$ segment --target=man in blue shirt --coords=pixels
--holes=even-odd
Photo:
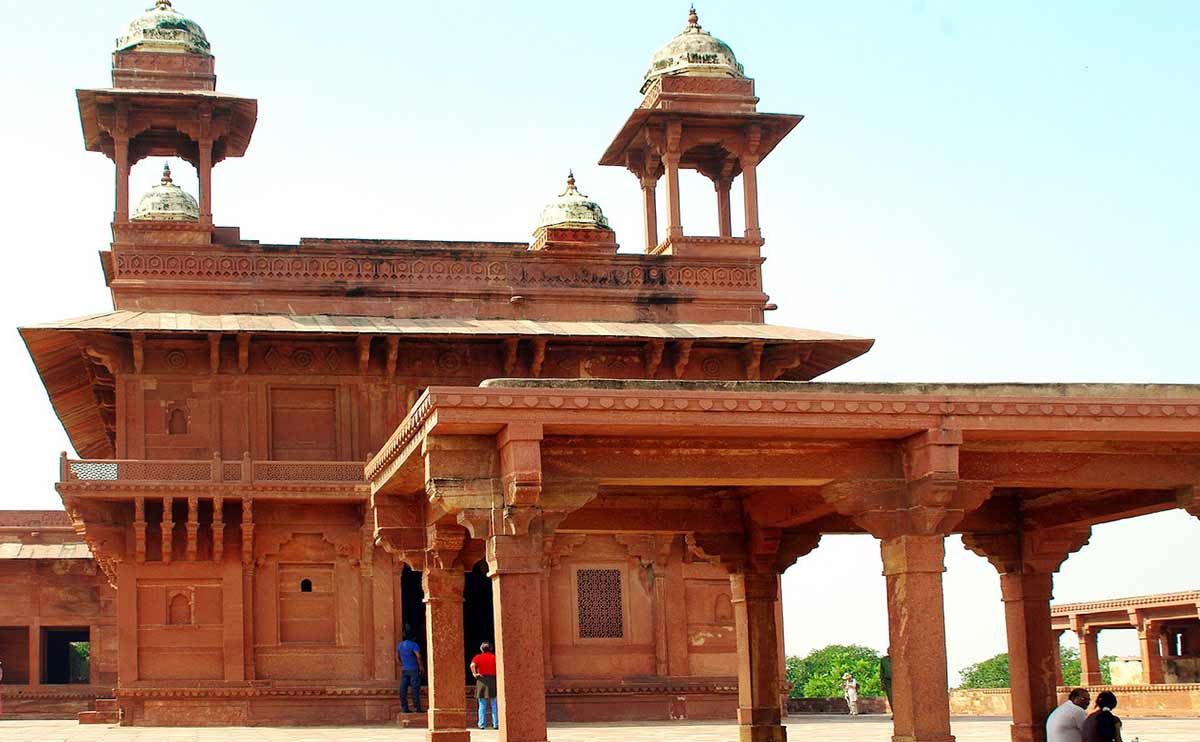
[[[412,688],[413,705],[416,713],[422,713],[420,698],[421,676],[425,670],[419,645],[415,642],[413,633],[409,631],[405,636],[404,640],[397,645],[397,655],[400,661],[402,673],[400,687],[400,697],[402,713],[410,713],[408,701],[408,687]]]

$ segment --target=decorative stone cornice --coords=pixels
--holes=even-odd
[[[1139,596],[1098,601],[1074,603],[1056,604],[1050,608],[1053,616],[1067,616],[1082,614],[1120,611],[1129,609],[1163,607],[1177,605],[1193,605],[1200,606],[1200,591],[1187,591],[1183,592]]]

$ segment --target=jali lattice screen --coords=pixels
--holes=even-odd
[[[623,638],[622,591],[622,575],[620,569],[579,569],[577,574],[578,618],[579,638]]]

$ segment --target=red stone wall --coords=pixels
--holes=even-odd
[[[1094,695],[1102,690],[1109,690],[1115,693],[1118,699],[1118,715],[1124,717],[1200,717],[1200,684],[1168,684],[1148,686],[1096,686],[1088,688]],[[953,690],[950,695],[951,711],[952,715],[977,716],[1011,716],[1011,701],[1008,689],[977,689],[973,690]],[[1061,687],[1058,694],[1060,703],[1066,698],[1069,688]]]

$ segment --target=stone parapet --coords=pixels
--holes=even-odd
[[[1104,690],[1113,692],[1118,698],[1118,715],[1125,717],[1200,717],[1200,684],[1168,684],[1164,685],[1134,685],[1088,686],[1093,696]],[[1011,712],[1011,701],[1009,688],[954,690],[950,693],[951,714],[961,716],[1009,716]],[[1057,690],[1059,704],[1065,699],[1072,687],[1060,686]]]

